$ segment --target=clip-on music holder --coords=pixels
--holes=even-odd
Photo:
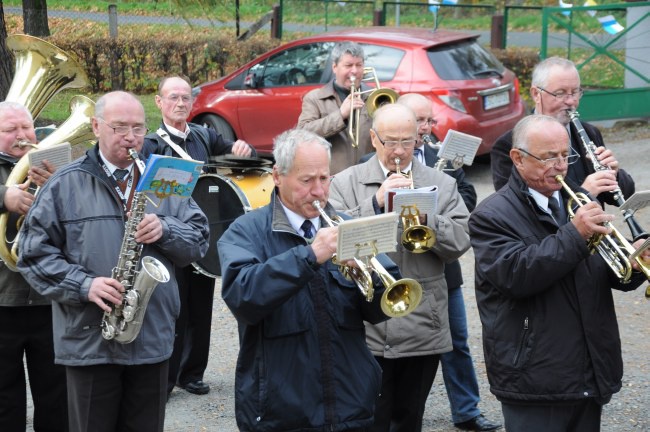
[[[379,253],[392,252],[396,250],[396,243],[398,223],[399,216],[395,213],[389,213],[355,219],[344,220],[339,224],[338,241],[336,256],[339,261],[343,261],[356,258],[365,260],[366,257],[371,257]]]
[[[452,166],[455,170],[465,165],[471,166],[475,155],[482,141],[481,138],[450,129],[447,134],[438,152],[438,157],[444,159],[452,161]]]

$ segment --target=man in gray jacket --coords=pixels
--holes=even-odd
[[[159,284],[150,297],[138,336],[129,345],[102,338],[103,313],[112,311],[109,304],[120,305],[126,287],[112,276],[112,270],[122,254],[121,247],[139,173],[128,153],[130,149],[140,150],[146,133],[144,108],[136,97],[126,92],[111,92],[97,100],[92,125],[98,143],[81,158],[59,170],[39,192],[21,230],[19,270],[38,292],[53,301],[54,345],[56,362],[66,367],[70,429],[76,431],[163,431],[168,365],[174,338],[174,323],[180,307],[174,269],[201,258],[207,250],[209,234],[206,217],[193,200],[171,196],[161,200],[157,208],[148,202],[133,235],[133,241],[145,245],[140,256],[157,258],[170,273],[169,282]]]
[[[51,302],[33,290],[23,276],[0,261],[0,362],[0,431],[25,431],[27,406],[24,357],[27,368],[34,409],[34,430],[66,431],[67,425],[65,370],[60,366],[54,364],[54,351],[52,337],[52,313]],[[0,102],[0,196],[0,211],[8,213],[5,237],[10,240],[15,238],[18,218],[26,214],[33,202],[35,196],[27,190],[28,183],[5,186],[6,182],[15,164],[31,147],[17,145],[21,142],[36,143],[36,138],[32,116],[26,108],[17,102]],[[53,170],[53,166],[47,163],[48,170],[34,166],[27,175],[40,187]]]
[[[421,431],[424,407],[437,370],[440,354],[451,351],[452,347],[448,318],[448,293],[444,273],[444,264],[460,257],[469,247],[469,237],[467,231],[468,211],[452,177],[412,159],[417,136],[416,116],[408,107],[398,104],[384,105],[376,111],[370,135],[377,154],[365,163],[348,168],[334,177],[330,191],[330,201],[336,209],[343,210],[355,218],[384,213],[386,191],[400,188],[437,186],[437,212],[425,223],[437,233],[437,239],[431,250],[418,254],[410,252],[398,242],[397,251],[388,254],[398,265],[404,277],[416,279],[423,287],[423,302],[408,316],[378,324],[366,326],[367,343],[383,369],[382,390],[376,409],[374,431]],[[412,173],[411,179],[397,173],[396,158],[399,158],[399,171]]]

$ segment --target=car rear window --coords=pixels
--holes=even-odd
[[[380,82],[381,81],[390,81],[393,79],[405,53],[404,51],[399,49],[383,46],[367,44],[362,44],[365,56],[365,66],[373,67]]]
[[[435,47],[428,50],[428,57],[434,69],[440,78],[446,80],[457,80],[480,79],[492,76],[502,76],[505,70],[504,66],[489,52],[482,47],[475,41],[465,41],[463,42]]]

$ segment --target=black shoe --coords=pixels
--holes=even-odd
[[[182,386],[185,390],[193,394],[201,395],[208,394],[210,390],[209,386],[201,380],[190,382]]]
[[[454,424],[456,428],[463,430],[472,431],[494,431],[499,429],[503,426],[499,423],[492,422],[485,418],[483,414],[481,414],[473,418],[464,422]]]

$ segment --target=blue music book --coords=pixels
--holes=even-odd
[[[175,157],[153,154],[148,158],[144,172],[141,176],[136,189],[137,192],[150,192],[162,199],[170,196],[187,197],[191,196],[195,186],[202,171],[203,162],[194,160],[189,160]]]

